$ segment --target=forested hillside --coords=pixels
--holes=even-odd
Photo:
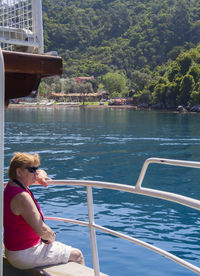
[[[45,51],[57,50],[64,60],[64,77],[75,77],[80,75],[89,76],[93,75],[101,83],[108,73],[117,73],[126,78],[127,82],[128,91],[134,91],[137,99],[142,101],[157,102],[163,100],[158,95],[158,88],[155,92],[156,81],[160,81],[160,76],[164,75],[168,69],[178,56],[193,48],[196,48],[200,42],[200,0],[102,0],[43,0],[43,8]],[[174,100],[173,104],[181,103],[181,100]],[[195,85],[195,91],[198,91],[198,85]],[[196,60],[196,65],[198,68],[199,64]],[[194,83],[198,83],[197,79]]]

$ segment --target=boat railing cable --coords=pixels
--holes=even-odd
[[[146,159],[141,170],[140,175],[136,184],[136,187],[139,188],[141,187],[142,183],[148,167],[151,163],[155,163],[159,164],[175,166],[187,167],[194,168],[200,168],[200,162],[189,161],[181,160],[166,159],[162,158],[148,158],[150,159]]]
[[[4,70],[4,61],[2,52],[1,48],[1,44],[0,46],[0,276],[4,275],[3,274],[3,184],[2,184],[4,180],[4,101],[5,93],[4,95],[5,86],[4,77],[5,79]]]
[[[172,260],[177,263],[194,272],[200,275],[200,268],[170,253],[164,250],[153,245],[143,241],[122,233],[110,229],[99,225],[95,223],[94,214],[93,199],[92,188],[102,188],[138,194],[161,199],[173,202],[198,210],[200,210],[200,201],[189,197],[173,193],[160,190],[145,188],[142,187],[142,183],[144,179],[149,164],[154,163],[177,166],[181,166],[193,168],[200,168],[200,162],[196,162],[177,160],[166,159],[156,158],[148,158],[144,163],[139,176],[136,186],[133,186],[115,183],[107,182],[94,181],[80,180],[62,180],[48,181],[48,185],[56,185],[60,186],[64,185],[71,186],[85,186],[87,190],[88,217],[88,221],[81,221],[70,219],[63,218],[59,217],[45,217],[46,220],[61,221],[76,224],[89,227],[90,231],[90,235],[92,251],[93,261],[94,275],[99,276],[100,274],[98,251],[96,239],[96,235],[95,231],[96,229],[110,234],[127,240],[133,243],[140,245],[153,251],[163,256]]]

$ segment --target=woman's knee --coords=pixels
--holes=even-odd
[[[70,261],[75,262],[83,265],[85,264],[84,262],[84,258],[82,253],[79,249],[75,248],[72,248],[72,250],[69,257],[69,263]]]

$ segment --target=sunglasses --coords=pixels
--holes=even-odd
[[[35,173],[38,169],[38,167],[28,167],[24,168],[26,169],[31,173]]]

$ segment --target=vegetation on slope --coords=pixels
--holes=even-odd
[[[200,0],[94,0],[43,0],[44,35],[46,51],[57,50],[64,60],[64,78],[72,78],[82,75],[95,77],[96,81],[95,87],[104,87],[109,74],[115,74],[122,79],[125,95],[129,91],[134,91],[137,102],[157,103],[161,102],[166,106],[171,106],[179,104],[193,104],[198,102],[199,78],[198,48],[187,52],[189,50],[196,47],[200,41]],[[117,91],[109,91],[111,96],[118,92],[118,96],[123,92],[116,87]],[[180,62],[188,63],[184,71]]]

